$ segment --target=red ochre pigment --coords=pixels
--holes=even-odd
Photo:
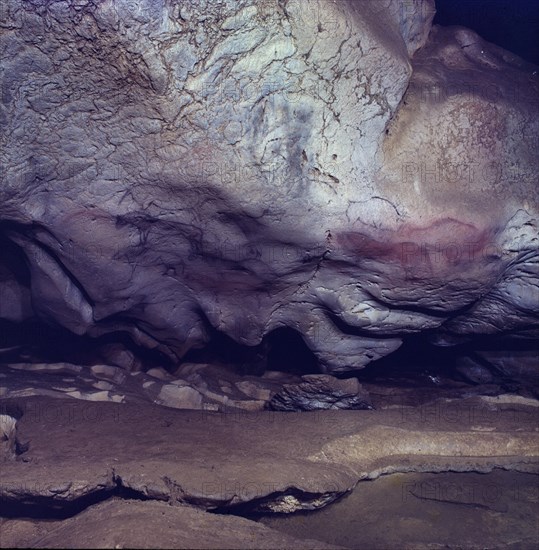
[[[480,230],[473,225],[450,218],[445,218],[423,227],[403,225],[397,231],[369,230],[369,234],[361,232],[342,232],[336,233],[337,246],[341,248],[341,252],[361,258],[379,260],[386,262],[398,263],[407,268],[430,266],[433,270],[455,266],[465,266],[473,262],[483,264],[498,253],[494,241],[494,230]]]

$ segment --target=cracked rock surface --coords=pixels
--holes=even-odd
[[[211,515],[193,508],[182,506],[173,507],[159,502],[126,501],[111,499],[86,510],[80,514],[62,522],[43,523],[39,525],[15,525],[9,524],[3,525],[6,547],[21,540],[20,530],[26,530],[29,547],[42,548],[123,548],[175,548],[188,549],[238,548],[252,549],[296,548],[322,550],[341,547],[306,538],[300,539],[266,527],[258,523],[234,516]]]
[[[329,375],[305,375],[299,384],[285,384],[282,390],[274,395],[269,402],[269,407],[274,410],[289,411],[336,409],[368,409],[372,408],[369,397],[368,392],[363,389],[357,380],[352,378],[343,381]]]
[[[0,15],[2,58],[0,225],[0,318],[14,323],[37,318],[90,338],[122,334],[142,348],[155,350],[177,363],[191,348],[204,345],[213,329],[251,347],[276,328],[287,327],[299,332],[326,372],[359,368],[397,349],[407,334],[430,330],[441,343],[498,332],[538,337],[538,167],[534,137],[539,133],[536,69],[462,28],[431,28],[433,1],[364,1],[301,0],[216,2],[157,0],[94,2],[4,0]]]
[[[286,513],[320,509],[383,475],[411,472],[489,472],[500,469],[537,479],[539,439],[537,426],[538,400],[501,395],[494,398],[438,399],[424,406],[390,406],[378,411],[324,411],[293,413],[267,411],[223,413],[175,410],[150,404],[104,403],[44,397],[4,399],[1,412],[18,411],[17,429],[19,438],[29,446],[14,459],[2,460],[0,484],[1,546],[81,546],[132,545],[133,537],[140,536],[139,547],[168,546],[182,525],[194,534],[205,531],[204,539],[180,537],[174,547],[318,547],[303,532],[301,545],[248,520],[213,515],[209,511],[238,515]],[[533,540],[533,530],[522,528],[519,540]],[[63,521],[52,526],[37,520],[49,518]],[[149,532],[154,534],[155,541],[148,545]],[[36,523],[25,522],[21,518],[36,518]],[[325,541],[329,544],[348,546],[337,541]],[[140,525],[133,526],[133,518],[140,518]]]
[[[297,537],[310,537],[351,548],[367,548],[375,550],[431,550],[444,547],[455,548],[536,548],[539,539],[536,518],[539,510],[538,479],[535,475],[496,470],[488,474],[465,473],[410,474],[394,474],[366,484],[360,484],[353,493],[318,514],[309,516],[265,517],[261,521],[268,526]]]

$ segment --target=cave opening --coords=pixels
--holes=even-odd
[[[182,362],[187,363],[202,363],[206,362],[222,364],[234,369],[243,374],[259,376],[268,370],[285,372],[298,375],[319,373],[318,361],[299,333],[291,328],[284,327],[273,330],[264,337],[259,345],[253,346],[246,346],[239,343],[224,333],[208,327],[209,341],[203,347],[191,350],[183,357]]]
[[[76,335],[63,328],[32,318],[20,323],[0,319],[0,363],[6,366],[19,364],[70,364],[90,367],[100,364],[113,364],[126,371],[148,373],[163,372],[163,377],[181,376],[181,366],[212,367],[201,376],[211,379],[219,375],[219,369],[256,381],[282,373],[281,382],[299,382],[304,375],[320,375],[323,371],[317,358],[297,331],[287,327],[278,328],[267,334],[258,346],[244,346],[222,332],[212,329],[209,340],[204,347],[190,350],[177,364],[160,351],[137,346],[127,332],[118,331],[94,337]],[[396,351],[372,362],[364,368],[331,373],[336,380],[355,379],[366,388],[392,387],[395,392],[417,391],[418,397],[425,390],[434,392],[454,388],[464,392],[468,388],[479,394],[513,393],[533,397],[539,396],[539,376],[536,371],[537,357],[537,340],[532,338],[473,337],[452,345],[436,345],[436,336],[428,332],[403,336],[403,343]],[[129,362],[114,359],[129,356]]]
[[[364,368],[360,370],[343,373],[342,377],[356,377],[362,384],[381,384],[403,389],[410,388],[424,388],[441,389],[453,386],[461,388],[465,392],[467,388],[486,395],[505,393],[511,393],[534,397],[539,396],[539,375],[535,372],[538,359],[538,344],[536,339],[517,339],[486,336],[469,338],[458,344],[450,345],[438,345],[433,343],[433,335],[428,333],[409,335],[403,339],[403,344],[394,352],[372,362]],[[523,357],[519,364],[519,354]],[[533,360],[535,354],[535,365]]]

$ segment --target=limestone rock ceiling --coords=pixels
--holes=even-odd
[[[3,62],[0,209],[0,319],[16,323],[35,318],[90,337],[127,333],[138,346],[158,350],[174,361],[207,342],[213,329],[252,347],[273,330],[286,326],[300,333],[326,373],[361,367],[397,349],[407,335],[423,331],[435,332],[439,341],[485,334],[537,335],[539,295],[537,150],[539,81],[536,68],[462,28],[431,28],[434,2],[297,0],[253,2],[160,1],[42,2],[6,0],[1,10],[1,45]]]

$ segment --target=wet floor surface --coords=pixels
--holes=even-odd
[[[259,518],[265,525],[299,538],[312,538],[336,545],[355,549],[382,550],[427,548],[490,549],[506,548],[533,549],[539,548],[539,475],[495,470],[489,474],[469,473],[428,473],[392,474],[373,481],[361,481],[352,493],[333,504],[317,512]]]

